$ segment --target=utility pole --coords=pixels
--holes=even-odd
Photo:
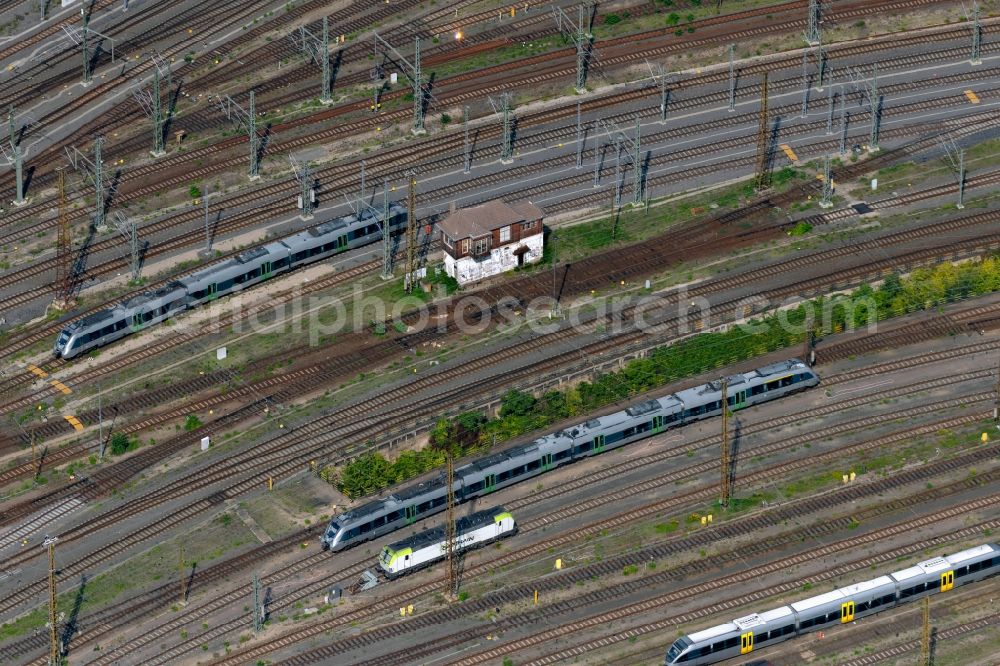
[[[826,130],[826,135],[833,135],[833,122],[835,98],[832,82],[828,90],[828,108]]]
[[[595,127],[594,144],[594,174],[593,187],[597,189],[600,185],[600,139]]]
[[[58,168],[59,209],[57,249],[56,280],[55,290],[56,294],[54,305],[64,311],[72,308],[73,276],[73,262],[69,220],[65,190],[65,172],[63,168]]]
[[[924,597],[922,601],[922,622],[920,666],[930,666],[930,597]]]
[[[728,108],[729,112],[735,112],[735,90],[736,82],[734,60],[734,44],[729,44],[729,104]]]
[[[846,154],[847,130],[846,101],[845,103],[846,97],[843,84],[840,87],[840,91],[839,95],[840,99],[840,142],[839,153],[842,155]]]
[[[801,110],[801,117],[806,119],[808,108],[809,81],[808,74],[808,51],[803,49],[802,70],[802,82],[803,88]]]
[[[300,218],[303,220],[309,220],[313,218],[313,214],[315,199],[315,191],[314,187],[315,177],[311,169],[307,163],[296,160],[293,155],[289,154],[289,158],[293,171],[293,173],[300,187],[300,192],[298,196],[297,203],[298,208],[302,211]],[[359,207],[358,211],[359,215],[361,211]]]
[[[217,103],[224,114],[247,134],[249,139],[250,159],[248,174],[251,181],[259,178],[260,145],[261,138],[257,130],[257,126],[255,102],[255,93],[252,88],[249,92],[249,111],[245,110],[229,96],[217,97]]]
[[[643,200],[642,165],[640,157],[641,135],[640,117],[637,115],[635,119],[635,138],[633,147],[634,151],[633,156],[633,205],[637,206],[641,204]]]
[[[722,430],[721,447],[721,481],[720,506],[724,508],[728,508],[731,496],[730,471],[730,451],[728,427],[729,410],[728,403],[728,386],[727,381],[724,377],[721,381]]]
[[[469,135],[469,128],[468,124],[469,118],[469,108],[467,105],[463,107],[463,121],[464,143],[464,160],[463,173],[469,174],[471,170],[471,147]]]
[[[820,42],[820,5],[819,0],[809,0],[808,17],[806,40],[809,44],[814,45]]]
[[[768,97],[768,72],[764,72],[761,85],[759,121],[757,140],[757,151],[755,181],[755,189],[759,192],[766,190],[770,185],[769,151],[770,147]]]
[[[996,424],[1000,424],[1000,362],[998,362],[997,382],[995,392],[993,414],[993,419]]]
[[[253,629],[255,633],[259,633],[263,630],[264,624],[264,610],[262,601],[260,580],[256,571],[254,570],[252,582],[253,623]]]
[[[115,226],[129,245],[131,280],[138,283],[141,268],[140,261],[139,243],[135,221],[131,218],[127,218],[119,212],[115,210],[114,219]]]
[[[8,125],[9,143],[12,153],[9,159],[15,171],[16,184],[15,197],[12,203],[16,206],[22,206],[27,203],[24,197],[22,152],[19,140],[14,128],[14,107],[12,104],[9,109],[8,118]]]
[[[831,175],[831,161],[829,156],[824,156],[824,175],[822,189],[822,195],[818,205],[822,208],[829,208],[833,206],[832,201],[833,185]]]
[[[447,508],[446,535],[445,539],[448,564],[448,578],[446,596],[446,600],[453,600],[457,592],[457,563],[455,551],[456,525],[454,511],[455,500],[454,495],[454,460],[450,449],[446,452],[447,484]]]
[[[95,188],[95,216],[93,222],[94,226],[100,229],[106,225],[106,204],[105,195],[107,186],[109,195],[113,193],[109,186],[108,179],[104,171],[102,152],[104,137],[99,135],[94,141],[94,157],[93,162],[74,147],[66,146],[65,151],[71,165],[93,183]]]
[[[56,573],[54,558],[54,549],[57,538],[46,536],[42,544],[48,548],[48,572],[50,649],[49,662],[50,666],[55,666],[61,663],[61,647],[58,639],[57,618]]]
[[[501,119],[502,125],[502,139],[500,160],[502,164],[510,164],[513,160],[513,149],[512,145],[513,121],[510,105],[512,97],[509,92],[505,91],[499,95],[498,101],[494,101],[492,97],[488,98],[493,108],[496,115]]]
[[[321,103],[327,105],[333,102],[331,95],[331,81],[329,39],[328,17],[324,16],[322,20],[322,31],[320,37],[316,37],[304,26],[299,27],[302,52],[309,57],[311,61],[320,65],[322,74],[322,90],[320,99]]]
[[[206,183],[202,196],[204,212],[205,247],[199,253],[202,257],[207,259],[212,256],[211,241],[211,229],[209,211],[209,197],[208,186]]]
[[[970,65],[980,65],[982,62],[980,53],[981,47],[981,36],[982,32],[980,20],[980,9],[976,0],[973,0],[972,25],[972,46],[970,60]]]
[[[102,392],[100,381],[97,383],[98,393],[98,406],[99,428],[99,458],[103,463],[105,450],[105,440],[103,432]]]
[[[584,148],[583,141],[583,135],[581,121],[581,104],[578,100],[577,105],[577,124],[576,143],[577,141],[576,168],[579,169],[583,167],[583,152]]]
[[[89,27],[90,17],[85,7],[81,7],[82,27],[63,25],[63,30],[72,42],[81,46],[83,59],[83,74],[82,85],[87,86],[92,82],[92,74],[91,63],[92,53],[89,46],[89,35],[95,35],[112,43],[112,65],[115,61],[114,39]],[[43,4],[47,0],[42,0]]]
[[[150,155],[157,157],[165,154],[163,125],[164,121],[162,112],[161,97],[161,81],[160,62],[153,56],[153,84],[151,92],[137,86],[132,87],[132,95],[146,114],[153,122],[154,144]],[[167,67],[169,72],[169,63]]]
[[[589,32],[589,5],[581,2],[576,25],[561,8],[553,6],[552,11],[559,31],[573,41],[576,47],[577,57],[576,61],[577,67],[576,71],[575,90],[580,94],[586,92],[586,82],[587,66],[592,46],[593,35]],[[564,30],[564,22],[568,28]]]
[[[181,543],[178,550],[178,563],[179,581],[180,587],[179,604],[183,606],[186,602],[187,591],[186,586],[186,568],[185,564],[184,547]]]
[[[956,172],[958,180],[958,194],[957,209],[964,209],[964,197],[965,177],[966,173],[964,156],[965,151],[957,146],[953,140],[950,140],[942,145],[946,155],[951,164],[953,170]]]
[[[392,262],[391,239],[389,213],[388,184],[388,180],[384,179],[383,198],[382,231],[382,258],[383,260],[381,276],[384,281],[392,278]]]
[[[655,66],[647,61],[647,64],[650,70],[654,85],[658,86],[660,95],[659,118],[660,125],[666,123],[667,110],[669,94],[669,74],[665,68],[658,63]]]
[[[869,94],[871,121],[869,144],[869,152],[878,152],[879,131],[881,104],[881,98],[878,92],[877,73],[877,63],[873,63],[871,89]]]
[[[405,289],[406,293],[412,293],[415,286],[416,278],[415,252],[416,240],[416,226],[417,222],[416,207],[416,181],[414,171],[408,172],[408,210],[406,234],[407,248],[407,258],[405,284]]]
[[[424,127],[424,91],[422,83],[422,77],[420,59],[420,38],[415,36],[415,47],[413,65],[408,61],[390,44],[375,32],[373,32],[377,54],[377,48],[380,43],[388,49],[405,65],[404,74],[410,79],[414,101],[414,117],[412,133],[416,135],[424,134],[426,131]]]

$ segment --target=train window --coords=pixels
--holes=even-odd
[[[634,436],[639,429],[636,427],[630,427],[621,432],[622,437],[626,438]]]
[[[380,527],[386,524],[386,516],[382,516],[374,520],[372,525],[376,528]]]
[[[736,647],[739,643],[739,637],[728,638],[724,643],[718,643],[714,645],[718,646],[721,645],[721,648],[715,648],[717,649],[730,649]]]
[[[623,439],[628,436],[623,433],[625,432],[619,432],[615,433],[611,433],[605,436],[604,441],[604,445],[612,443]],[[641,428],[636,428],[637,432],[641,432],[644,430]],[[649,430],[648,426],[645,430]],[[649,422],[646,422],[647,427]]]
[[[432,501],[432,506],[435,507],[443,505],[447,502],[447,500],[445,496],[440,496],[442,497],[436,498]]]
[[[468,489],[469,492],[477,492],[483,489],[483,481],[478,481],[478,482],[471,484]]]
[[[504,481],[510,479],[513,474],[511,470],[505,470],[498,475],[498,481]]]
[[[372,523],[368,522],[365,523],[359,526],[360,532],[362,534],[364,534],[372,530]]]
[[[772,390],[776,390],[780,385],[780,380],[774,380],[766,383],[766,388],[768,391]]]
[[[672,423],[678,420],[680,416],[679,412],[678,413],[670,414],[664,417],[664,423]]]
[[[554,458],[556,460],[562,460],[570,456],[570,449],[564,449],[555,453]]]
[[[759,395],[765,392],[765,387],[763,384],[759,384],[752,387],[750,391],[750,395]]]
[[[526,469],[528,471],[533,471],[539,469],[541,465],[541,460],[533,460],[527,464]]]
[[[833,611],[827,614],[825,622],[839,621],[841,614],[839,610],[837,611]]]
[[[964,576],[968,574],[968,567],[966,566],[955,569],[955,576],[959,578]]]
[[[927,590],[931,590],[936,589],[940,587],[940,579],[936,579],[925,583],[925,585]]]
[[[123,319],[124,320],[119,320],[115,325],[115,330],[118,331],[123,329],[126,328],[127,324],[125,320]]]
[[[781,379],[781,387],[785,387],[789,386],[794,383],[792,375]]]

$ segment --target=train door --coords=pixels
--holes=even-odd
[[[417,513],[416,506],[413,505],[405,507],[405,517],[407,524],[411,524],[415,522]]]
[[[735,392],[734,397],[734,402],[732,406],[732,410],[740,409],[746,407],[747,397],[747,391],[745,390]]]
[[[842,604],[841,613],[841,623],[846,623],[854,621],[855,609],[855,602],[850,601]]]
[[[599,453],[603,451],[605,447],[605,435],[599,435],[594,437],[593,444],[593,448],[595,453]]]
[[[495,489],[496,481],[496,474],[489,474],[485,476],[484,483],[484,492],[491,492]]]
[[[337,242],[336,251],[339,252],[346,250],[348,246],[348,238],[347,234],[337,237]]]
[[[541,466],[541,471],[546,471],[552,468],[553,464],[553,454],[550,453],[542,455],[540,460]]]
[[[749,653],[753,650],[754,644],[754,635],[752,631],[741,634],[741,654],[745,654]]]
[[[951,590],[954,586],[954,571],[948,571],[941,574],[941,582],[940,591],[945,592]]]
[[[217,297],[217,293],[218,287],[217,283],[209,283],[207,290],[207,299],[211,300]]]
[[[132,331],[137,331],[141,329],[143,324],[143,319],[141,313],[136,313],[132,315],[131,325]]]
[[[664,416],[657,416],[652,419],[652,432],[655,434],[663,431],[665,418]]]
[[[272,267],[272,262],[267,261],[262,264],[261,271],[261,275],[264,280],[272,276],[273,272]]]

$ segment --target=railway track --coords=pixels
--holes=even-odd
[[[283,663],[296,664],[315,663],[334,654],[344,656],[351,650],[370,647],[381,640],[415,632],[427,627],[473,616],[499,605],[511,604],[530,597],[535,588],[540,594],[564,589],[578,581],[589,581],[592,577],[619,573],[626,565],[666,559],[686,550],[665,542],[592,564],[576,566],[528,583],[513,584],[458,605],[409,618],[405,624],[382,625],[360,635],[338,639],[327,645],[306,652]],[[412,603],[412,599],[440,590],[445,582],[438,578],[433,581],[377,600],[365,608],[294,630],[282,636],[234,653],[220,662],[220,666],[266,657],[280,649],[309,639],[336,628],[389,613],[401,604]],[[719,570],[732,554],[710,556],[679,567],[673,567],[625,584],[636,588],[632,590],[622,590],[619,585],[588,593],[546,608],[566,610],[584,605],[588,597],[606,601],[633,597],[639,589],[659,582],[682,580],[692,575]],[[923,524],[932,524],[940,519],[991,506],[991,498],[983,498],[860,537],[871,543],[889,534],[899,534]],[[627,512],[607,521],[575,528],[571,538],[575,540],[594,529],[609,530],[637,519]],[[762,577],[763,572],[751,571],[719,579],[704,590],[718,589]],[[790,568],[794,562],[805,562],[820,556],[807,551],[770,570],[778,571]],[[470,576],[488,570],[497,570],[504,565],[503,557],[468,570]],[[455,645],[470,635],[481,636],[479,627],[447,637],[447,645]],[[483,657],[490,659],[500,659],[518,646],[507,644]],[[511,628],[513,619],[508,616],[492,627],[501,633]],[[690,598],[698,591],[684,590],[671,600]],[[413,645],[410,659],[426,655],[419,646]],[[825,496],[832,506],[839,506],[833,495]],[[840,549],[829,545],[827,554],[837,553]],[[839,526],[843,528],[850,520],[845,517]],[[810,529],[824,531],[822,523]],[[757,548],[763,549],[766,540],[761,540]],[[558,547],[558,541],[553,539],[552,547]],[[547,547],[540,552],[549,552]]]
[[[672,555],[780,525],[792,517],[800,517],[849,503],[855,503],[887,491],[989,459],[991,452],[976,451],[969,455],[947,461],[940,461],[906,474],[894,475],[880,488],[865,484],[837,491],[835,498],[825,495],[806,499],[789,501],[771,510],[727,522],[721,532],[703,532],[668,546]],[[243,600],[246,592],[241,589],[225,596],[225,601],[215,599],[180,618],[171,621],[104,655],[96,664],[111,664],[181,626],[203,619],[226,605]],[[465,573],[469,576],[481,575],[505,565],[522,564],[547,552],[565,542],[561,538],[578,539],[581,532],[597,532],[608,528],[608,521],[600,521],[534,545],[473,567]],[[281,613],[334,584],[351,582],[368,564],[363,562],[299,587],[272,602],[271,613]],[[929,498],[935,494],[930,491],[922,491],[912,498],[881,503],[865,510],[853,511],[851,516],[808,530],[813,539],[842,527],[850,519],[866,521],[901,509],[925,496]],[[243,627],[240,620],[233,620],[194,637],[160,655],[160,662],[175,659],[203,643],[220,638]],[[937,489],[937,497],[945,496],[988,483],[994,478],[1000,478],[1000,470],[984,471],[985,476],[977,480],[965,479]],[[326,552],[305,557],[291,566],[295,571],[329,562],[331,556]],[[394,594],[392,598],[414,598],[438,588],[431,584]],[[283,570],[264,577],[263,584],[272,585],[288,578]],[[526,533],[536,531],[548,525],[549,520],[523,523],[522,528]],[[358,622],[357,616],[336,621],[340,627],[350,621],[353,626]],[[645,484],[637,484],[634,488],[638,492]]]
[[[274,150],[282,152],[296,148],[304,141],[308,144],[316,141],[356,135],[360,131],[370,131],[371,120],[364,120],[310,133],[308,137],[294,139],[288,144],[279,144]],[[190,163],[212,154],[227,146],[235,146],[241,143],[242,139],[231,139],[218,144],[189,152],[182,156],[175,156],[141,168],[133,174],[136,178],[143,176],[145,170],[159,170],[178,162]],[[905,38],[901,41],[897,39],[891,44],[879,44],[865,43],[846,46],[837,50],[837,55],[842,57],[854,53],[861,54],[904,45],[911,42],[925,44],[928,36]],[[655,89],[646,89],[635,91],[627,91],[605,99],[601,102],[597,101],[583,103],[583,109],[587,111],[607,104],[609,99],[615,99],[618,103],[657,94]],[[186,182],[191,178],[218,172],[219,168],[230,168],[242,164],[243,157],[232,157],[216,166],[193,169],[189,166],[180,180]],[[706,77],[698,76],[679,81],[671,87],[675,90],[691,85],[698,85],[724,79],[723,74],[713,74]],[[540,118],[535,118],[535,114],[530,114],[520,120],[520,127],[528,126],[554,113],[553,111],[539,113]],[[556,117],[565,118],[571,116],[576,110],[568,105],[564,108],[555,111]],[[288,129],[301,125],[303,121],[295,121],[277,126],[275,130],[283,133]],[[777,66],[778,62],[770,65],[749,65],[740,71],[748,74],[758,69]],[[798,60],[792,56],[779,61],[781,66],[797,67]],[[11,219],[16,220],[29,214],[29,209],[14,211]],[[796,89],[801,84],[797,75],[788,80],[787,85]],[[159,191],[163,186],[164,180],[159,178],[157,187],[145,189]],[[956,28],[954,32],[942,33],[944,37],[953,36],[959,32]],[[364,108],[367,102],[358,102],[357,109]],[[13,242],[16,238],[10,237],[2,241],[6,243]],[[964,53],[964,49],[952,49],[954,53]],[[383,116],[379,122],[388,122],[390,118]],[[400,110],[400,115],[401,120],[408,112]],[[490,136],[499,131],[491,127]],[[457,139],[452,139],[451,144],[458,145]],[[991,49],[990,44],[985,44],[984,49]],[[48,225],[54,224],[54,220],[48,220]],[[356,164],[351,171],[356,174]],[[932,39],[940,36],[933,34]],[[653,113],[652,109],[647,113]]]

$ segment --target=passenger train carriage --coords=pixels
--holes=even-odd
[[[668,650],[664,662],[665,666],[700,666],[751,653],[755,649],[779,643],[804,633],[842,624],[936,593],[941,593],[1000,573],[1000,545],[985,544],[948,556],[935,558],[887,575],[845,587],[768,611],[753,614],[679,638]]]
[[[53,354],[67,359],[117,340],[129,334],[161,322],[187,309],[194,308],[214,299],[243,289],[300,266],[320,261],[341,252],[381,240],[381,215],[366,209],[361,215],[338,218],[239,254],[235,257],[213,264],[153,291],[140,294],[109,309],[97,312],[75,321],[61,331],[54,346]],[[398,202],[392,202],[389,211],[389,227],[392,232],[406,221],[407,209]]]
[[[645,438],[668,429],[721,414],[721,379],[634,405],[625,410],[600,417],[487,456],[455,469],[454,494],[458,502],[476,498],[545,472],[555,467]],[[435,478],[395,491],[386,498],[370,502],[335,517],[321,538],[324,549],[339,550],[376,538],[443,510],[446,503],[446,482],[442,473]],[[820,379],[808,366],[796,359],[773,364],[727,378],[727,401],[730,409],[738,409],[781,397],[789,393],[817,385]]]
[[[445,527],[432,528],[384,547],[379,557],[379,566],[389,579],[394,579],[404,574],[421,569],[445,558],[447,545]],[[518,527],[513,517],[502,506],[476,512],[456,520],[455,543],[454,552],[459,553],[473,548],[477,548],[517,533]]]

